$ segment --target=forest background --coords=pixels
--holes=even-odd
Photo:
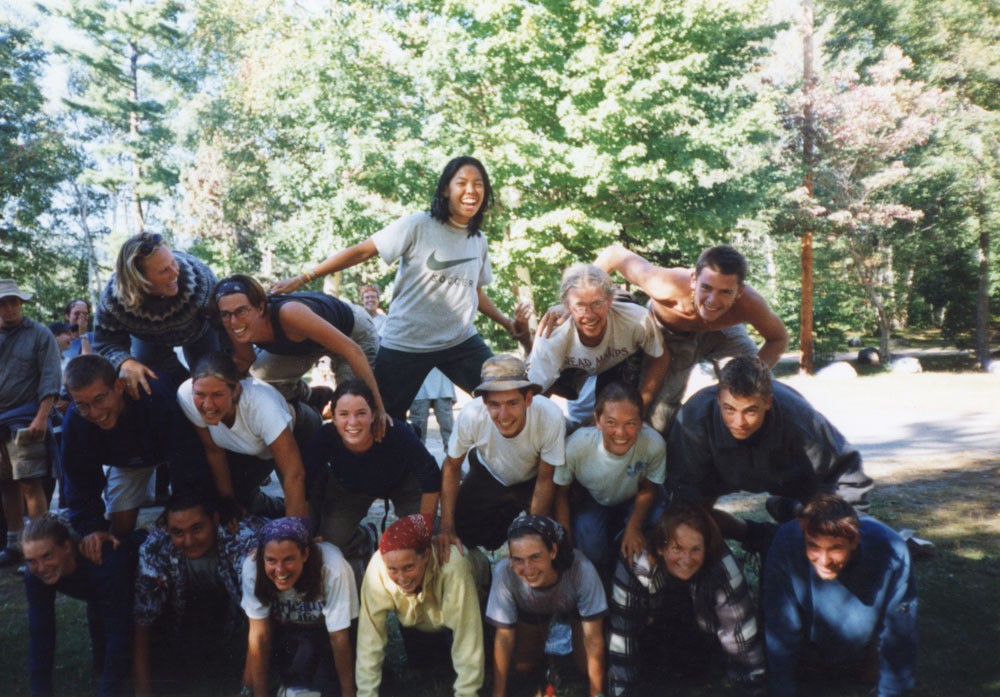
[[[887,348],[890,331],[937,327],[951,343],[975,349],[980,368],[989,365],[989,305],[1000,301],[997,256],[1000,218],[1000,4],[994,0],[803,0],[502,0],[458,1],[52,0],[33,6],[0,2],[0,277],[12,277],[38,294],[28,314],[49,322],[69,298],[100,293],[122,240],[141,230],[158,232],[207,261],[218,275],[246,271],[266,281],[300,273],[336,250],[364,239],[400,215],[427,208],[442,164],[457,154],[474,154],[486,164],[497,195],[485,225],[496,277],[491,296],[509,313],[519,295],[543,309],[556,299],[560,268],[618,242],[662,265],[691,265],[702,247],[723,241],[738,246],[751,261],[751,279],[789,326],[797,348],[803,317],[811,318],[818,352],[841,349],[850,335],[877,336]],[[329,279],[326,290],[356,299],[359,286],[375,281],[390,301],[393,269],[375,261]],[[812,293],[803,293],[803,250],[812,250]],[[480,329],[494,347],[514,345],[486,322]]]

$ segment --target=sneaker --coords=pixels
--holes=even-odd
[[[4,567],[20,563],[23,559],[23,552],[18,548],[9,546],[0,551],[0,567]]]
[[[310,392],[308,397],[304,402],[321,412],[324,406],[332,400],[334,392],[330,387],[324,386],[316,386],[310,388]]]

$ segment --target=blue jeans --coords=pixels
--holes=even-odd
[[[587,491],[580,486],[581,493],[578,505],[573,512],[571,521],[574,545],[598,568],[611,568],[618,555],[618,551],[614,548],[616,540],[630,518],[635,504],[634,498],[613,506],[606,506],[600,503]],[[667,496],[664,488],[661,484],[657,489],[657,497],[642,527],[643,533],[648,538],[667,505]]]
[[[168,374],[178,385],[187,379],[199,360],[208,353],[221,350],[219,334],[215,329],[209,328],[202,336],[181,346],[188,368],[185,368],[178,358],[172,346],[153,343],[133,336],[130,351],[133,358],[158,373],[162,371]]]
[[[424,380],[432,368],[436,367],[457,386],[470,394],[481,381],[481,371],[483,363],[494,355],[479,335],[475,334],[465,341],[451,348],[421,353],[401,351],[380,346],[375,362],[374,375],[387,412],[395,419],[405,421],[406,415]]]

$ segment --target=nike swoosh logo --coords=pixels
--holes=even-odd
[[[426,265],[428,269],[437,271],[442,270],[471,261],[475,261],[477,257],[466,258],[450,260],[437,260],[435,256],[436,252],[432,251],[432,254],[427,258]]]

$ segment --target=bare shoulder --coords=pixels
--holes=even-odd
[[[684,267],[658,267],[650,265],[644,284],[639,284],[643,291],[653,300],[658,303],[671,306],[675,305],[691,295],[691,276],[692,270]]]
[[[766,329],[778,326],[784,328],[783,324],[763,296],[749,285],[745,285],[743,291],[730,310],[728,319],[751,324],[762,334],[767,334]]]

